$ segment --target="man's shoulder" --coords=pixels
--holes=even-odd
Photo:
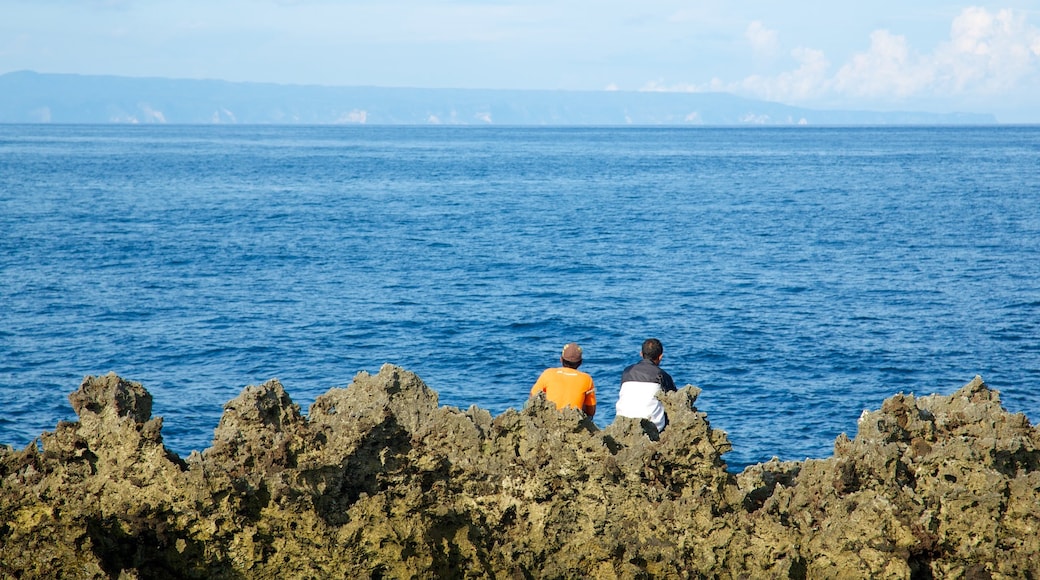
[[[622,373],[622,381],[633,380],[648,380],[649,375],[653,373],[648,372],[647,365],[648,361],[643,359],[626,367],[625,368]],[[651,363],[651,367],[656,368]]]
[[[556,367],[549,368],[543,371],[543,375],[550,374],[558,375],[581,376],[589,376],[588,374],[580,370],[568,367],[562,366]]]
[[[561,367],[557,369],[562,374],[570,375],[572,376],[587,377],[591,378],[591,375],[581,370],[567,367]]]
[[[658,370],[660,367],[649,360],[644,358],[632,364],[627,367],[629,369],[641,368],[643,369]]]
[[[661,369],[662,381],[662,387],[666,387],[670,391],[676,391],[678,390],[677,386],[674,381],[673,377],[667,372],[663,369]]]

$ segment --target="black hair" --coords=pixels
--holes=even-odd
[[[573,369],[577,369],[581,365],[581,361],[574,362],[565,360],[561,358],[561,363],[564,367]]]
[[[648,338],[643,342],[641,350],[642,357],[648,360],[655,361],[662,355],[664,350],[661,341],[655,338]]]

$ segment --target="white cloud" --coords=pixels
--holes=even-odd
[[[367,124],[367,110],[359,109],[356,108],[348,112],[342,113],[335,122],[341,124]]]
[[[1009,92],[1024,86],[1040,86],[1040,29],[1027,23],[1026,14],[1008,9],[993,11],[978,7],[963,9],[951,22],[949,38],[926,52],[916,51],[906,37],[883,29],[876,30],[870,34],[868,47],[834,68],[823,51],[801,46],[789,52],[796,67],[778,73],[750,75],[740,80],[721,80],[717,78],[700,85],[685,84],[667,85],[661,82],[650,82],[641,90],[660,91],[727,91],[770,100],[794,103],[803,103],[852,99],[866,101],[891,103],[916,98],[944,98],[952,96],[981,97]],[[759,57],[780,51],[779,34],[756,20],[747,25],[744,36]]]
[[[640,92],[704,92],[706,89],[700,86],[688,83],[682,83],[669,85],[661,81],[649,81],[642,87],[637,90]]]
[[[903,98],[918,94],[933,84],[936,72],[935,67],[926,59],[912,53],[905,37],[894,35],[885,30],[876,30],[871,35],[871,44],[868,51],[854,55],[851,60],[840,68],[833,79],[833,91],[845,95],[859,97],[890,97]]]
[[[746,124],[762,125],[766,124],[770,122],[770,116],[766,114],[756,115],[752,113],[747,113],[740,118],[740,122]]]
[[[1025,14],[1004,10],[993,12],[977,6],[962,11],[952,22],[949,39],[925,54],[914,53],[906,39],[882,30],[872,33],[870,50],[856,55],[837,72],[833,88],[835,93],[848,96],[885,97],[903,98],[916,96],[973,95],[986,95],[1012,90],[1030,78],[1040,79],[1040,30],[1027,23]]]
[[[765,27],[761,21],[756,20],[750,23],[745,31],[744,35],[757,55],[773,57],[778,51],[780,46],[778,33]]]
[[[792,57],[799,62],[798,68],[769,77],[755,75],[748,77],[738,84],[737,92],[750,93],[769,100],[789,100],[800,101],[814,98],[825,92],[831,84],[831,80],[826,77],[830,64],[822,51],[805,48],[797,48],[792,53]]]
[[[934,54],[935,67],[941,77],[941,89],[957,91],[977,91],[985,94],[1007,90],[1026,77],[1040,75],[1040,30],[1028,24],[1024,15],[1016,14],[1010,10],[1001,10],[993,14],[982,8],[973,7],[965,10],[952,23],[950,41],[939,47]]]

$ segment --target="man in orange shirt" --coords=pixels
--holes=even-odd
[[[547,399],[555,404],[560,409],[571,407],[583,410],[588,417],[593,417],[596,410],[596,404],[594,383],[592,377],[588,374],[576,369],[582,364],[582,349],[577,343],[569,343],[564,346],[560,360],[562,367],[545,369],[531,389],[531,398],[543,391]]]

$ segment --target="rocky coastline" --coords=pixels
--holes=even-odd
[[[690,386],[661,396],[671,423],[661,434],[651,423],[620,419],[601,430],[576,410],[559,411],[541,399],[496,417],[475,406],[465,411],[438,405],[438,396],[410,371],[386,364],[377,374],[359,373],[347,389],[332,389],[316,399],[305,416],[277,380],[246,388],[226,406],[209,448],[183,459],[162,445],[162,417],[151,417],[152,398],[142,385],[115,376],[87,377],[70,398],[79,420],[60,423],[22,451],[0,446],[0,578],[979,578],[1040,578],[1040,429],[1002,408],[998,394],[977,377],[950,396],[895,395],[861,417],[855,437],[838,436],[830,459],[754,464],[739,474],[728,473],[722,456],[732,445],[694,406],[700,389]]]

